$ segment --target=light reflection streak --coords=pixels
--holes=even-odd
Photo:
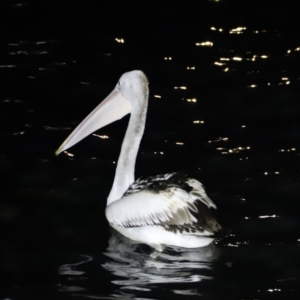
[[[92,134],[93,136],[103,139],[109,139],[109,136],[105,135]]]
[[[161,96],[159,95],[154,95],[155,98],[161,98]]]
[[[48,54],[50,52],[46,51],[36,51],[32,53],[38,55]]]
[[[18,103],[23,103],[23,101],[16,99],[13,100],[9,99],[3,99],[2,102],[7,103],[13,102]]]
[[[239,246],[231,243],[229,243],[225,246],[233,247],[237,247]]]
[[[47,130],[70,130],[73,128],[67,127],[57,127],[45,126],[43,127]]]
[[[116,42],[120,43],[124,43],[126,41],[122,38],[115,38]]]
[[[209,41],[205,41],[205,42],[196,43],[196,46],[203,46],[212,47],[213,46],[213,42]]]
[[[227,63],[214,62],[214,64],[218,66],[222,66],[226,64]]]
[[[280,149],[279,152],[285,152],[296,151],[296,148],[293,148],[289,149]]]
[[[218,28],[214,27],[210,27],[210,30],[214,31],[218,30],[219,32],[223,32],[223,28],[216,29]]]
[[[182,142],[176,142],[176,145],[184,145],[184,143]]]
[[[0,68],[12,68],[16,67],[16,65],[0,65]]]
[[[249,150],[252,148],[248,146],[249,147],[238,147],[230,149],[229,149],[222,147],[217,147],[216,149],[217,151],[221,151],[222,156],[223,155],[228,154],[233,154],[240,153],[242,151]],[[248,157],[244,157],[246,158],[241,158],[238,160],[248,159]],[[209,142],[211,142],[210,140]]]
[[[238,28],[234,28],[229,31],[230,34],[242,34],[246,29],[246,27],[236,27]]]
[[[256,217],[259,219],[264,219],[275,218],[279,218],[279,215],[274,214],[272,215],[263,215]],[[247,220],[249,220],[253,218],[249,216],[248,216],[243,217]]]
[[[64,153],[70,157],[74,157],[74,154],[71,153],[67,151],[63,151]]]
[[[199,296],[203,295],[200,293],[195,289],[188,289],[186,290],[171,290],[176,294],[191,296]],[[217,0],[214,1],[218,2]]]
[[[21,131],[13,133],[13,135],[22,135],[26,132],[24,131]]]
[[[269,289],[265,291],[272,292],[278,292],[279,291],[280,293],[281,289]]]
[[[19,51],[15,52],[8,52],[10,56],[11,55],[20,55],[25,54],[23,55],[27,55],[29,54],[25,51]]]
[[[24,2],[22,3],[17,3],[12,6],[13,7],[19,7],[17,8],[22,7],[28,5],[28,3]]]
[[[278,218],[279,216],[275,214],[271,215],[266,215],[258,216],[259,219],[274,218]]]
[[[273,173],[265,171],[264,174],[265,175],[270,175]],[[281,173],[278,171],[274,171],[273,174],[278,175]]]
[[[232,60],[237,61],[242,61],[242,57],[233,57]]]
[[[160,151],[160,152],[155,151],[154,154],[156,155],[157,154],[164,155],[164,152]]]
[[[246,241],[236,241],[235,244],[229,243],[231,244],[227,244],[227,246],[231,245],[233,247],[239,247],[241,245],[248,245],[249,244],[249,240],[244,240]]]
[[[227,137],[222,138],[224,137],[222,137],[220,137],[214,140],[209,140],[208,143],[217,142],[223,141],[227,141],[230,139]]]
[[[38,45],[43,44],[56,42],[53,40],[49,40],[47,41],[19,41],[20,44],[33,44]]]

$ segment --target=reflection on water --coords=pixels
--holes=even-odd
[[[216,257],[216,250],[214,246],[195,249],[173,248],[168,248],[163,252],[153,251],[150,247],[146,253],[141,252],[141,245],[119,236],[115,232],[109,240],[109,246],[105,255],[112,259],[101,266],[113,274],[125,278],[120,280],[114,280],[113,283],[124,286],[135,286],[146,285],[154,283],[196,282],[205,279],[211,279],[207,272],[210,268],[209,262],[213,261]]]
[[[202,248],[194,249],[189,249],[170,247],[166,248],[163,252],[158,252],[148,246],[139,244],[119,235],[117,232],[113,231],[109,244],[104,254],[106,257],[105,262],[101,264],[102,268],[111,273],[111,282],[116,286],[110,296],[113,299],[118,298],[123,299],[124,295],[132,293],[132,297],[137,291],[140,293],[147,293],[167,286],[170,293],[185,295],[201,295],[201,281],[213,280],[214,276],[213,262],[217,260],[219,250],[213,245]],[[82,255],[78,262],[60,266],[58,271],[60,276],[67,276],[68,280],[68,284],[63,284],[57,289],[61,292],[65,292],[75,295],[90,296],[94,293],[93,289],[89,289],[83,284],[82,280],[88,280],[89,276],[89,270],[83,271],[84,265],[93,262],[93,257]],[[197,288],[194,287],[198,281]],[[78,285],[74,285],[77,281]]]
[[[79,276],[84,274],[86,272],[78,270],[77,271],[78,266],[85,264],[92,261],[93,259],[92,257],[84,255],[80,255],[85,259],[76,263],[68,264],[64,264],[58,268],[58,275],[65,275],[69,276],[70,275],[75,276]]]

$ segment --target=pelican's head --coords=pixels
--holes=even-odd
[[[148,98],[148,82],[147,78],[143,72],[138,70],[134,70],[136,71],[127,72],[122,75],[119,80],[115,88],[116,90],[120,91],[120,93],[134,105],[137,101],[139,102],[146,98],[147,100]]]
[[[147,78],[143,72],[138,70],[125,73],[122,75],[113,91],[84,119],[69,136],[58,149],[55,153],[57,155],[63,151],[71,147],[90,134],[99,129],[115,121],[120,119],[129,113],[138,105],[143,105],[143,102],[147,102],[148,98],[148,82]]]

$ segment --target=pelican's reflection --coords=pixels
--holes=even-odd
[[[203,248],[189,249],[170,247],[165,248],[162,252],[158,252],[149,246],[132,241],[113,231],[106,251],[102,254],[92,256],[79,254],[75,254],[74,258],[76,262],[61,265],[58,270],[58,274],[62,276],[61,283],[57,286],[57,290],[62,293],[68,293],[69,296],[77,296],[96,299],[157,299],[157,293],[161,294],[162,290],[170,300],[176,294],[188,296],[198,296],[202,293],[200,281],[213,279],[214,272],[212,263],[217,257],[217,249],[212,245]],[[101,267],[96,263],[100,258],[102,262]],[[108,270],[113,276],[108,276]]]
[[[134,242],[120,235],[116,232],[113,232],[107,250],[104,254],[110,258],[101,266],[120,278],[113,279],[112,283],[133,289],[138,289],[154,283],[172,283],[197,282],[205,279],[209,280],[213,278],[211,267],[211,262],[217,258],[216,248],[212,245],[206,247],[193,249],[178,248],[172,247],[165,248],[163,252],[158,252],[148,246]]]

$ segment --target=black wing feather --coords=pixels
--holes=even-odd
[[[192,192],[193,195],[197,197],[197,193],[193,189],[187,182],[189,178],[185,174],[179,173],[169,173],[165,174],[161,174],[156,176],[141,177],[134,182],[128,189],[124,194],[123,197],[133,194],[146,189],[151,191],[154,193],[158,193],[162,191],[166,191],[168,188],[175,187],[185,190],[188,193]],[[208,233],[213,234],[221,229],[221,227],[217,221],[212,210],[207,207],[203,202],[199,200],[195,200],[194,205],[188,209],[198,221],[191,224],[176,225],[178,224],[165,224],[161,225],[168,231],[185,233],[190,234],[197,233],[195,232],[201,233],[205,231],[210,232]]]

